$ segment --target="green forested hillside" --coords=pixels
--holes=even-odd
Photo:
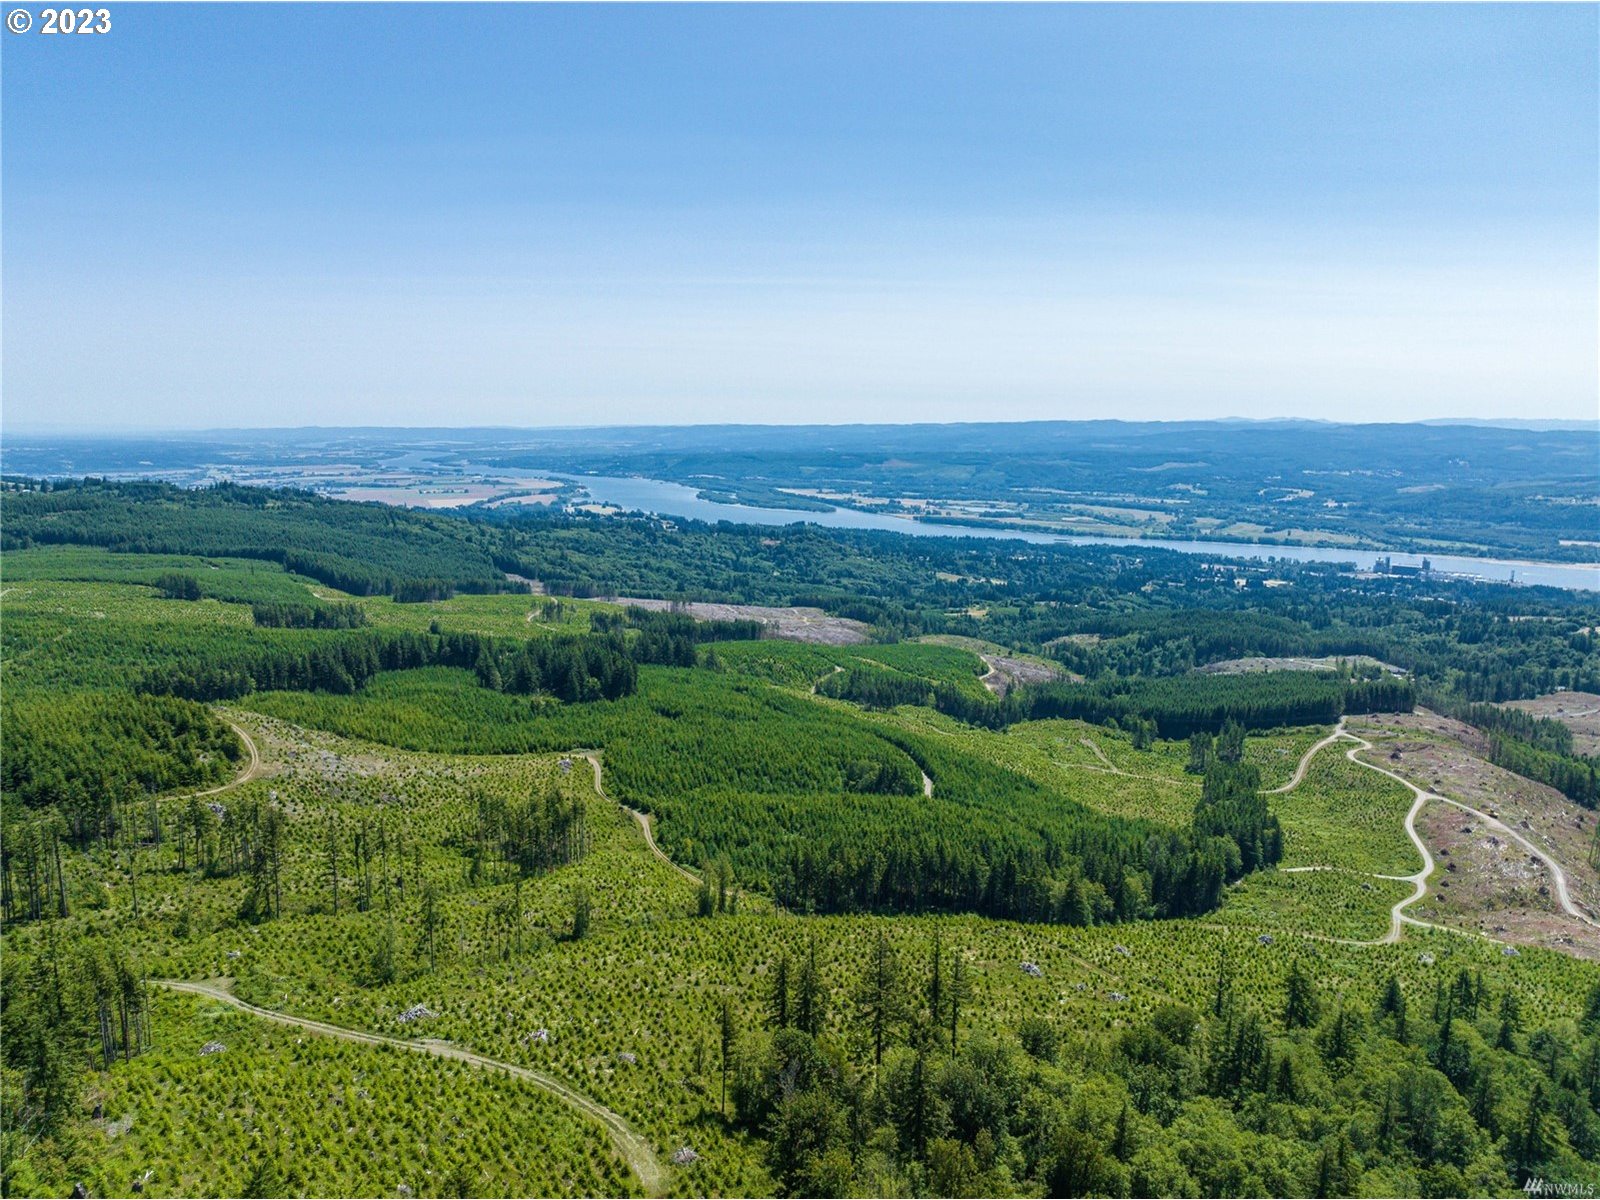
[[[8,551],[36,545],[98,546],[125,553],[195,555],[268,560],[352,594],[448,595],[452,590],[504,590],[506,585],[489,552],[461,523],[380,506],[337,503],[290,491],[267,491],[223,485],[205,489],[181,489],[157,483],[98,484],[85,480],[76,484],[7,490],[3,547]]]
[[[737,530],[665,529],[648,522],[402,520],[378,533],[369,508],[267,494],[91,486],[12,496],[0,607],[3,732],[0,1176],[6,1194],[281,1193],[807,1195],[1503,1195],[1535,1176],[1600,1186],[1600,979],[1580,920],[1534,942],[1444,928],[1428,906],[1442,865],[1419,886],[1410,788],[1328,741],[1343,712],[1408,710],[1421,695],[1487,731],[1482,753],[1532,775],[1581,761],[1555,728],[1469,699],[1468,668],[1485,663],[1513,695],[1593,672],[1595,613],[1579,598],[1467,588],[1432,597],[1310,570],[1271,590],[1144,561],[990,548],[791,535],[768,547]],[[577,597],[496,590],[530,560],[564,564],[574,593],[649,590],[820,604],[872,626],[876,642],[844,646],[779,642],[751,615],[710,622]],[[1350,654],[1379,647],[1404,677],[1358,666],[1242,675],[1191,673],[1198,661],[1253,652]],[[386,542],[352,588],[262,551],[276,521],[310,554],[326,533],[358,562],[368,536]],[[988,690],[996,650],[1067,665],[1083,677]],[[979,648],[905,640],[920,633],[980,633]],[[148,504],[152,541],[98,540],[139,523]],[[41,528],[87,543],[42,545]]]

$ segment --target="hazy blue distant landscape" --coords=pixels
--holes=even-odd
[[[1561,428],[1504,427],[1485,423],[1365,425],[1288,421],[1117,422],[1109,421],[819,426],[730,425],[540,429],[361,429],[246,430],[112,437],[13,435],[5,446],[5,472],[29,477],[144,476],[191,484],[222,480],[300,487],[343,498],[448,508],[521,502],[616,505],[620,499],[583,488],[583,476],[635,476],[693,487],[702,501],[792,511],[795,517],[845,511],[969,529],[1068,536],[1141,538],[1593,563],[1600,558],[1600,427],[1569,421]]]

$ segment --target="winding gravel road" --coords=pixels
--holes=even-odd
[[[698,888],[702,884],[701,876],[676,862],[660,848],[654,838],[652,824],[649,814],[617,802],[620,808],[636,820],[640,827],[647,845],[652,854],[681,877]],[[605,791],[602,782],[602,768],[598,754],[594,752],[582,752],[581,756],[589,762],[593,770],[595,791],[602,799],[611,800]]]
[[[1427,847],[1416,831],[1414,819],[1429,799],[1443,799],[1414,785],[1399,775],[1358,758],[1359,751],[1373,749],[1370,743],[1346,731],[1342,717],[1334,736],[1352,739],[1358,744],[1345,752],[1348,761],[1378,772],[1400,783],[1413,793],[1413,802],[1404,820],[1404,829],[1424,862],[1422,869],[1408,877],[1381,876],[1414,884],[1413,893],[1395,904],[1391,910],[1391,928],[1385,936],[1371,944],[1387,944],[1399,941],[1403,924],[1410,923],[1426,927],[1438,927],[1404,915],[1404,909],[1422,899],[1427,893],[1427,880],[1434,868],[1434,861]],[[1325,739],[1320,747],[1332,739]]]
[[[326,1036],[365,1044],[383,1046],[459,1061],[479,1068],[498,1071],[525,1080],[546,1091],[602,1125],[649,1195],[659,1195],[666,1189],[667,1173],[649,1142],[620,1115],[554,1077],[534,1069],[504,1062],[438,1040],[409,1040],[331,1024],[256,1006],[240,999],[225,988],[212,983],[175,980],[151,980],[160,987],[224,1003],[256,1017]]]
[[[1345,718],[1341,717],[1333,732],[1310,747],[1301,758],[1290,780],[1279,787],[1267,790],[1263,793],[1268,795],[1283,794],[1296,789],[1303,780],[1313,758],[1320,750],[1346,736],[1345,731]]]
[[[230,719],[223,718],[242,742],[248,755],[248,762],[243,771],[233,779],[223,784],[197,792],[185,794],[176,798],[202,797],[216,795],[239,786],[256,778],[262,773],[263,764],[258,748],[251,737],[242,726]]]
[[[1371,743],[1347,730],[1342,716],[1333,733],[1312,746],[1301,759],[1289,783],[1262,794],[1285,794],[1300,785],[1313,758],[1322,749],[1344,738],[1357,743],[1345,752],[1346,759],[1357,765],[1376,772],[1402,785],[1413,794],[1413,802],[1404,819],[1404,830],[1424,863],[1422,869],[1408,876],[1376,875],[1372,877],[1412,883],[1414,892],[1391,907],[1391,928],[1382,938],[1371,941],[1331,939],[1345,944],[1368,945],[1390,944],[1399,941],[1405,924],[1476,936],[1488,936],[1424,921],[1406,914],[1405,910],[1422,899],[1427,894],[1427,881],[1435,867],[1434,859],[1416,830],[1415,822],[1419,813],[1428,802],[1435,801],[1463,810],[1524,847],[1548,868],[1555,883],[1555,893],[1561,909],[1569,915],[1593,927],[1600,928],[1599,924],[1572,900],[1566,874],[1553,858],[1519,833],[1499,820],[1463,803],[1422,788],[1395,772],[1359,758],[1360,752],[1374,750]],[[1287,873],[1335,869],[1330,867],[1308,866],[1282,869]]]

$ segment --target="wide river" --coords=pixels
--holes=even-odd
[[[586,476],[559,476],[581,484],[593,499],[622,509],[711,522],[722,521],[760,525],[786,525],[802,522],[824,527],[884,530],[916,536],[1005,538],[1037,543],[1098,544],[1158,547],[1213,557],[1354,563],[1358,568],[1369,569],[1379,557],[1391,557],[1396,565],[1419,565],[1423,556],[1394,552],[1332,548],[1067,535],[988,527],[945,525],[839,507],[829,512],[807,512],[729,504],[700,498],[695,487],[641,477]],[[1429,560],[1434,570],[1486,579],[1600,592],[1600,565],[1540,563],[1430,553]]]

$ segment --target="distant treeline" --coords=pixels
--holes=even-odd
[[[996,730],[1022,720],[1064,718],[1129,727],[1143,721],[1152,722],[1161,738],[1180,739],[1197,732],[1218,732],[1230,720],[1252,729],[1335,722],[1344,713],[1411,711],[1417,695],[1410,681],[1387,675],[1365,680],[1312,672],[1284,672],[1231,675],[1184,675],[1154,678],[1112,678],[1093,684],[1054,683],[1015,689],[1000,699],[978,696],[953,686],[868,666],[854,666],[818,681],[818,693],[882,709],[905,704],[929,705],[958,720]]]
[[[1563,687],[1575,690],[1600,690],[1600,641],[1582,615],[1521,621],[1512,600],[1539,609],[1539,601],[1510,589],[1460,588],[1453,599],[1409,599],[1403,596],[1358,594],[1235,598],[1237,610],[1155,608],[1129,612],[1085,612],[1066,620],[1041,614],[1029,620],[1026,640],[1042,641],[1044,651],[1074,671],[1092,679],[1107,675],[1171,675],[1213,662],[1242,657],[1370,657],[1402,667],[1429,687],[1449,694],[1456,701],[1499,701],[1532,697]],[[1562,607],[1581,601],[1570,594],[1552,602]]]
[[[1049,654],[1077,673],[1093,678],[1106,674],[1159,675],[1179,673],[1213,662],[1240,657],[1333,656],[1380,655],[1389,646],[1371,630],[1328,629],[1326,619],[1311,622],[1269,612],[1165,608],[1132,612],[1094,612],[1070,621],[1070,632],[1081,636],[1078,640],[1057,641],[1047,648]]]
[[[632,693],[637,683],[637,668],[621,636],[595,634],[514,642],[474,633],[365,631],[308,645],[256,645],[225,658],[196,659],[151,669],[135,682],[136,692],[198,700],[231,700],[255,691],[300,690],[350,694],[361,688],[379,672],[438,666],[474,668],[483,687],[520,694],[547,693],[568,702],[618,698]]]
[[[349,694],[361,689],[376,673],[436,666],[469,668],[486,689],[524,695],[543,693],[567,702],[616,699],[634,693],[640,663],[695,666],[697,644],[709,641],[746,640],[763,632],[756,621],[698,622],[684,615],[633,609],[624,614],[594,614],[593,633],[517,640],[466,632],[361,630],[348,636],[298,644],[256,644],[151,668],[135,681],[136,692],[198,700],[229,700],[257,691],[301,690]],[[364,625],[364,613],[356,605],[257,604],[252,608],[258,625],[295,628],[348,629]]]
[[[192,490],[154,482],[116,482],[88,479],[66,483],[38,482],[8,493],[1,548],[10,551],[37,545],[72,544],[98,546],[121,552],[263,559],[356,596],[384,594],[403,600],[443,599],[456,592],[515,591],[492,559],[497,535],[463,520],[390,507],[326,500],[304,492],[243,487],[230,484]]]
[[[1427,705],[1436,711],[1473,726],[1485,732],[1518,740],[1537,750],[1558,755],[1570,755],[1574,752],[1571,729],[1559,720],[1537,716],[1522,710],[1489,703],[1462,703],[1431,693],[1426,699]]]
[[[1179,740],[1197,732],[1218,732],[1231,720],[1249,729],[1332,723],[1345,713],[1406,712],[1415,707],[1415,687],[1407,680],[1389,676],[1366,680],[1346,679],[1313,672],[1275,672],[1226,676],[1186,675],[1147,679],[1115,680],[1086,688],[1060,682],[1024,690],[1021,702],[1029,707],[1029,717],[1066,717],[1102,723],[1140,717],[1154,722],[1160,737]]]

